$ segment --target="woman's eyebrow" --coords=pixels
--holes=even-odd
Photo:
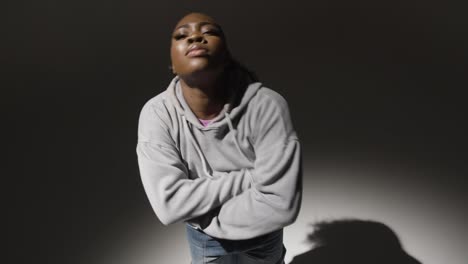
[[[220,26],[218,24],[210,22],[197,22],[199,23],[195,23],[197,24],[201,27],[205,25],[212,25],[219,29],[220,29]],[[175,30],[182,28],[189,28],[189,24],[193,24],[192,23],[188,23],[177,27]]]

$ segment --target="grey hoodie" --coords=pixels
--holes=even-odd
[[[294,222],[299,212],[302,192],[302,170],[300,145],[291,121],[287,104],[282,96],[258,82],[250,83],[245,89],[232,90],[232,99],[209,125],[204,127],[190,109],[183,97],[178,77],[175,77],[166,90],[148,101],[142,108],[139,121],[137,151],[140,173],[145,191],[156,214],[164,225],[184,221],[214,237],[233,240],[253,238],[282,228]]]

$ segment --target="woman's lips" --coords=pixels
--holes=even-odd
[[[198,48],[190,50],[187,54],[188,57],[192,57],[203,56],[207,54],[208,52],[208,50],[203,48]]]

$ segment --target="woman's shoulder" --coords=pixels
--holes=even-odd
[[[168,98],[168,94],[167,90],[164,91],[152,97],[146,101],[143,105],[141,109],[141,113],[162,112],[160,111],[164,112],[165,111],[163,110],[167,108]]]
[[[162,126],[167,128],[171,127],[171,107],[169,102],[169,98],[167,90],[166,90],[149,99],[144,103],[140,111],[139,118],[139,122],[140,126],[156,126],[154,125]]]
[[[173,125],[171,121],[170,112],[167,103],[167,92],[165,91],[151,98],[145,102],[140,112],[138,126],[138,135],[139,141],[155,142],[159,142],[163,141],[167,142],[171,142],[170,137]]]
[[[278,92],[270,88],[263,85],[258,89],[258,90],[254,98],[252,98],[252,102],[254,106],[261,107],[284,108],[288,107],[285,97]]]

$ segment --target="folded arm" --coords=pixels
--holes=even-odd
[[[256,157],[253,170],[248,171],[254,180],[252,187],[239,195],[234,197],[223,204],[218,213],[204,230],[208,234],[215,237],[230,239],[245,239],[254,237],[274,231],[290,224],[295,221],[300,210],[302,191],[302,161],[300,145],[292,126],[286,102],[281,98],[276,98],[279,102],[275,104],[266,104],[259,112],[262,116],[259,123],[254,146]]]
[[[250,181],[243,172],[234,176],[227,174],[221,174],[211,178],[204,178],[188,179],[188,172],[170,135],[165,122],[150,106],[145,105],[140,115],[139,128],[139,140],[137,144],[137,154],[140,173],[143,185],[149,200],[156,214],[162,223],[166,225],[176,222],[183,221],[202,215],[219,206],[250,187]]]

